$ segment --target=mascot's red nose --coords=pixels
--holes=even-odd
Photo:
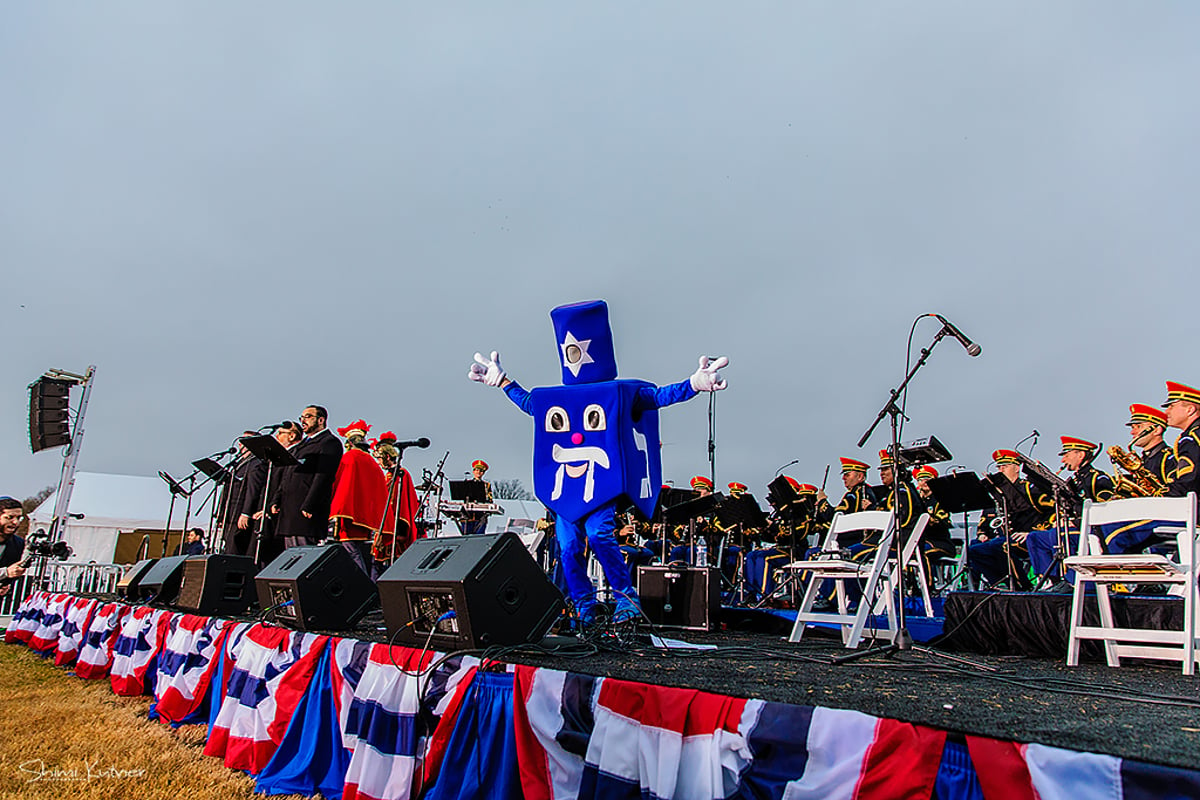
[[[577,446],[582,444],[584,440],[583,434],[579,432],[572,433],[571,439],[572,443]]]

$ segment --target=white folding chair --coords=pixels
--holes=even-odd
[[[922,513],[918,519],[913,529],[902,544],[901,563],[908,567],[914,567],[917,573],[920,593],[922,598],[925,610],[925,616],[933,617],[933,610],[929,587],[929,578],[919,546],[920,539],[929,521],[929,513]],[[895,560],[891,559],[888,563],[892,565],[893,572],[892,579],[893,585],[903,591],[903,583],[902,572],[896,567]]]
[[[881,605],[887,614],[887,627],[882,633],[890,642],[897,631],[893,571],[887,568],[894,535],[893,514],[885,511],[867,511],[850,514],[836,514],[821,546],[821,552],[812,559],[795,561],[785,567],[796,580],[807,574],[809,581],[788,641],[799,642],[809,622],[839,624],[844,646],[855,649],[862,640],[868,617]],[[860,563],[842,558],[838,551],[838,535],[853,532],[881,532],[877,550],[870,558]],[[814,612],[812,608],[817,598],[820,585],[826,579],[835,581],[837,612]],[[849,581],[865,581],[862,598],[855,613],[850,613],[846,586]]]
[[[1078,554],[1064,559],[1065,568],[1076,572],[1068,642],[1068,665],[1078,665],[1081,639],[1103,640],[1108,666],[1120,666],[1120,656],[1182,661],[1183,675],[1193,674],[1197,651],[1196,644],[1196,510],[1194,493],[1182,498],[1140,498],[1116,500],[1105,503],[1085,502]],[[1108,586],[1114,584],[1168,584],[1181,593],[1184,605],[1183,630],[1177,631],[1115,626]],[[1144,520],[1157,521],[1177,530],[1179,561],[1158,554],[1103,554],[1099,538],[1090,531],[1097,526]],[[1100,626],[1083,626],[1082,621],[1085,590],[1088,584],[1095,584]]]

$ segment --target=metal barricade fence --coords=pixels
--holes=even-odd
[[[0,617],[10,617],[25,598],[35,590],[46,590],[54,592],[83,593],[114,593],[119,578],[128,569],[128,565],[67,562],[47,562],[43,571],[35,566],[25,575],[13,582],[11,591],[0,599]]]

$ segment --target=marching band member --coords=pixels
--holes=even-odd
[[[1062,448],[1060,454],[1062,465],[1073,474],[1066,484],[1076,496],[1094,502],[1106,502],[1114,498],[1114,483],[1106,473],[1094,467],[1093,462],[1099,446],[1087,440],[1071,436],[1060,436]],[[1060,541],[1060,528],[1066,528],[1067,549],[1073,553],[1077,548],[1078,539],[1077,518],[1062,520],[1055,519],[1055,526],[1048,529],[1031,531],[1026,543],[1033,572],[1039,576],[1061,577],[1060,567],[1055,562],[1055,551]],[[1070,586],[1060,582],[1050,587],[1052,591],[1066,591]]]
[[[459,524],[464,535],[481,534],[486,532],[488,517],[486,513],[464,511]],[[488,462],[478,459],[472,462],[472,480],[484,483],[487,503],[493,502],[491,486],[483,477],[489,468]]]
[[[696,493],[697,498],[709,496],[713,494],[714,489],[714,485],[712,480],[705,476],[697,475],[692,478],[690,483],[691,487]]]
[[[1131,418],[1127,425],[1133,438],[1131,444],[1141,449],[1142,466],[1163,486],[1170,482],[1175,469],[1174,450],[1163,440],[1167,426],[1167,414],[1159,409],[1143,404],[1132,404],[1130,408]]]
[[[978,581],[981,576],[994,585],[1008,576],[1009,559],[1014,561],[1015,579],[1018,587],[1028,588],[1028,578],[1025,572],[1026,551],[1025,542],[1030,532],[1048,525],[1053,509],[1053,499],[1046,494],[1035,491],[1028,481],[1020,477],[1021,465],[1015,451],[1001,449],[993,452],[992,458],[998,469],[997,473],[989,475],[988,479],[1003,498],[1001,512],[1006,514],[1013,547],[1008,547],[1005,537],[999,536],[970,544],[968,550],[968,564],[974,580]]]
[[[912,474],[915,481],[922,510],[929,514],[929,520],[921,541],[921,549],[927,560],[927,574],[932,578],[929,561],[954,557],[956,549],[953,540],[950,513],[941,507],[934,497],[928,482],[939,475],[933,466],[925,465],[913,470]]]
[[[869,468],[866,463],[850,458],[840,457],[842,481],[847,491],[838,506],[832,507],[824,491],[818,490],[816,494],[817,506],[817,519],[826,524],[832,520],[835,513],[855,513],[868,510],[877,505],[877,501],[871,489],[866,483],[866,475]],[[844,545],[839,539],[839,546]],[[847,540],[847,545],[853,542]]]
[[[840,457],[842,480],[847,491],[836,508],[831,507],[824,492],[819,490],[816,494],[818,504],[816,514],[818,520],[823,523],[830,523],[836,513],[857,513],[878,506],[879,502],[866,482],[866,475],[869,468],[867,464],[855,459]],[[862,531],[855,531],[840,535],[837,541],[838,548],[847,551],[849,560],[860,561],[870,556],[878,546],[878,534],[864,536]],[[814,610],[830,609],[837,584],[828,579],[822,583]],[[853,603],[858,601],[861,591],[855,583],[849,583],[847,587],[848,599]],[[820,541],[806,551],[806,559],[815,558],[820,551]]]
[[[1200,502],[1200,390],[1180,383],[1167,381],[1168,398],[1164,405],[1168,425],[1182,432],[1175,444],[1174,450],[1175,468],[1166,489],[1166,495],[1175,497],[1186,496],[1188,492],[1194,492]]]

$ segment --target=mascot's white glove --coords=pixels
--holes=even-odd
[[[474,357],[475,362],[471,366],[467,376],[472,380],[494,387],[499,387],[506,376],[500,362],[499,353],[492,350],[490,359],[486,358],[481,353],[476,353]]]
[[[700,356],[699,361],[699,367],[695,373],[690,376],[690,383],[693,389],[698,392],[706,391],[710,392],[725,389],[728,383],[719,376],[718,371],[729,364],[729,358],[722,356],[712,361],[706,356]]]

